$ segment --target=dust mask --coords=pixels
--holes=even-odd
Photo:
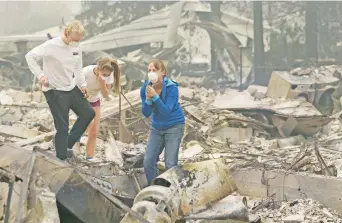
[[[155,72],[149,72],[148,74],[148,78],[151,83],[154,84],[158,81],[158,74]]]
[[[73,47],[78,47],[80,43],[75,41],[73,41],[68,44]]]
[[[99,77],[103,80],[107,82],[109,78],[110,77],[104,77],[106,76],[99,75]]]

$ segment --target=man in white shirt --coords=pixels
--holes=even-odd
[[[54,120],[54,124],[57,132],[55,138],[56,155],[59,159],[64,160],[72,157],[72,149],[76,141],[80,138],[95,115],[94,111],[85,97],[88,97],[85,78],[82,71],[82,52],[79,46],[79,43],[83,37],[85,31],[83,25],[78,21],[74,21],[67,25],[62,36],[51,39],[33,49],[27,53],[26,58],[29,67],[32,73],[38,78],[40,83]],[[78,117],[69,134],[69,114],[70,108]]]

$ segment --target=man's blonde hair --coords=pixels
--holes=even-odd
[[[75,32],[79,34],[84,35],[85,33],[85,29],[83,25],[82,25],[80,21],[76,20],[75,20],[71,22],[65,27],[65,32],[69,34],[73,32]]]

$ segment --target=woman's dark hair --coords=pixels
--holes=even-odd
[[[154,59],[150,61],[149,64],[151,64],[152,63],[157,70],[162,72],[166,74],[167,71],[165,63],[161,60],[158,59]]]

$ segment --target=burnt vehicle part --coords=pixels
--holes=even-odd
[[[196,218],[203,218],[203,216],[214,219],[230,219],[239,220],[243,222],[248,222],[248,212],[245,204],[241,206],[241,201],[234,204],[222,215],[215,215],[209,212],[207,214],[203,212],[215,203],[221,200],[234,192],[237,188],[227,167],[223,159],[217,159],[206,161],[186,164],[172,168],[168,170],[153,180],[152,185],[142,190],[136,197],[132,208],[138,212],[151,222],[175,222],[185,217],[195,218],[195,214],[203,213]],[[120,223],[139,222],[132,215],[126,214]]]

